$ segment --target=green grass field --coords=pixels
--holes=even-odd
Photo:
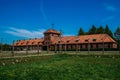
[[[5,59],[1,58],[0,61],[0,80],[119,80],[120,78],[120,56],[117,55],[113,56],[114,55],[110,56],[106,55],[102,56],[88,55],[77,55],[59,54],[55,54],[57,55],[45,56],[29,57],[9,58]]]

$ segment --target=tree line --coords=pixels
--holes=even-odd
[[[3,51],[10,51],[12,47],[10,44],[0,44],[0,52]]]
[[[114,36],[115,33],[120,33],[120,28],[118,26],[115,32],[113,33],[110,29],[108,25],[105,26],[105,29],[101,24],[100,27],[97,28],[95,25],[91,25],[93,26],[87,31],[89,32],[85,32],[82,28],[81,26],[78,32],[78,36],[81,35],[94,34],[108,34],[110,37],[115,38],[115,34]]]

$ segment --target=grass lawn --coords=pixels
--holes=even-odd
[[[120,78],[120,56],[110,56],[106,55],[102,56],[98,56],[92,55],[93,56],[87,55],[80,56],[82,55],[76,55],[60,54],[56,54],[58,55],[44,56],[32,57],[18,58],[0,59],[0,80],[119,80]]]

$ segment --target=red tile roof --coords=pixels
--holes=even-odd
[[[91,34],[93,35],[88,35],[74,36],[69,36],[59,37],[55,37],[51,39],[51,41],[52,39],[51,44],[55,45],[53,44],[74,44],[79,43],[80,44],[89,43],[87,42],[92,43],[102,43],[103,41],[106,42],[110,42],[115,43],[115,42],[109,35],[105,34]],[[39,39],[25,40],[21,40],[15,43],[14,46],[26,46],[26,44],[29,45],[37,45],[39,42],[39,45],[43,45],[44,38],[43,40],[43,38],[39,38]]]
[[[42,45],[43,39],[44,38],[39,38],[37,39],[25,40],[21,40],[14,43],[14,46],[20,46],[33,45],[37,45],[39,42],[39,45]]]
[[[82,43],[89,43],[87,42],[92,43],[102,43],[103,41],[106,42],[113,42],[114,43],[115,42],[111,37],[106,34],[91,34],[93,35],[88,35],[74,36],[66,36],[59,38],[55,38],[52,42],[52,44],[61,44],[59,43],[64,44],[69,44]]]
[[[61,33],[53,29],[48,29],[48,30],[44,32],[44,34],[47,33],[52,33],[59,34]]]

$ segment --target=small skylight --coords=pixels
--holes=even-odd
[[[98,39],[94,38],[93,41],[96,41]]]
[[[87,38],[86,37],[85,42],[88,42],[89,38]]]
[[[22,45],[24,42],[21,43],[21,44]]]
[[[58,41],[59,44],[61,41]]]
[[[31,43],[34,44],[34,42]]]
[[[69,40],[65,41],[68,43],[71,41]]]
[[[78,42],[79,40],[80,39],[76,39],[75,42]]]

